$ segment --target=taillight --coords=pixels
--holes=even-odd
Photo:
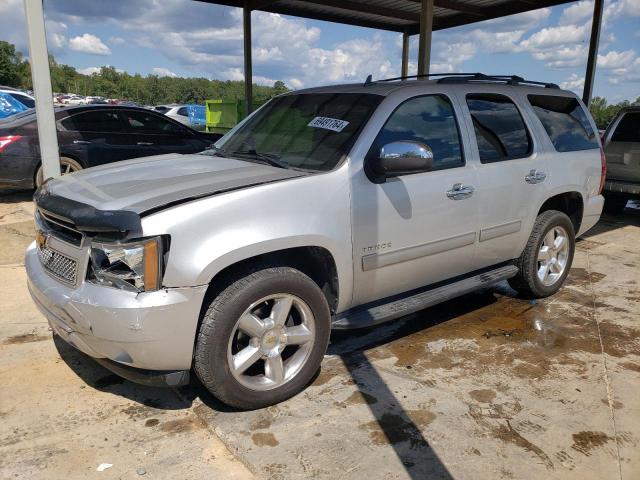
[[[604,189],[606,174],[607,169],[606,162],[606,157],[603,149],[601,146],[600,150],[601,162],[601,176],[599,190],[599,194],[603,194],[602,193]]]
[[[2,152],[4,148],[8,145],[21,139],[23,137],[19,135],[11,135],[9,136],[0,136],[0,152]]]

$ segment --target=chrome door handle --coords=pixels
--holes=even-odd
[[[539,171],[535,169],[531,169],[533,170],[530,170],[529,174],[525,176],[525,181],[528,183],[533,184],[537,184],[543,182],[546,178],[546,173]]]
[[[150,146],[154,144],[151,142],[137,142],[137,145],[144,146]]]
[[[73,144],[79,144],[83,145],[92,143],[90,141],[80,140],[73,140]]]
[[[456,200],[460,200],[468,198],[473,195],[474,189],[472,186],[466,186],[461,183],[458,183],[453,185],[452,189],[447,191],[446,194],[449,199]]]

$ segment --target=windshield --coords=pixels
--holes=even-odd
[[[238,156],[242,158],[252,158],[286,168],[297,168],[309,170],[326,171],[333,169],[348,152],[356,138],[358,133],[383,97],[372,94],[342,93],[310,93],[287,95],[275,98],[257,112],[227,138],[218,143],[216,151],[224,155]]]

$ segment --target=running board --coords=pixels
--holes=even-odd
[[[381,305],[354,309],[339,314],[333,319],[332,328],[337,330],[365,328],[396,319],[479,289],[513,277],[518,273],[518,268],[513,265],[507,265],[496,269],[457,281],[453,283],[428,290]]]

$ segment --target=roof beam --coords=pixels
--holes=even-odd
[[[419,23],[420,19],[419,13],[414,13],[409,11],[392,8],[375,6],[347,0],[305,0],[305,3],[321,5],[357,12],[377,15],[385,17],[410,21],[415,23]]]
[[[525,12],[566,3],[570,3],[566,0],[540,0],[531,3],[527,0],[518,0],[512,2],[490,7],[482,7],[483,14],[485,19],[493,19]],[[476,15],[465,13],[437,19],[434,25],[434,30],[438,30],[445,29],[477,22],[482,19]]]

